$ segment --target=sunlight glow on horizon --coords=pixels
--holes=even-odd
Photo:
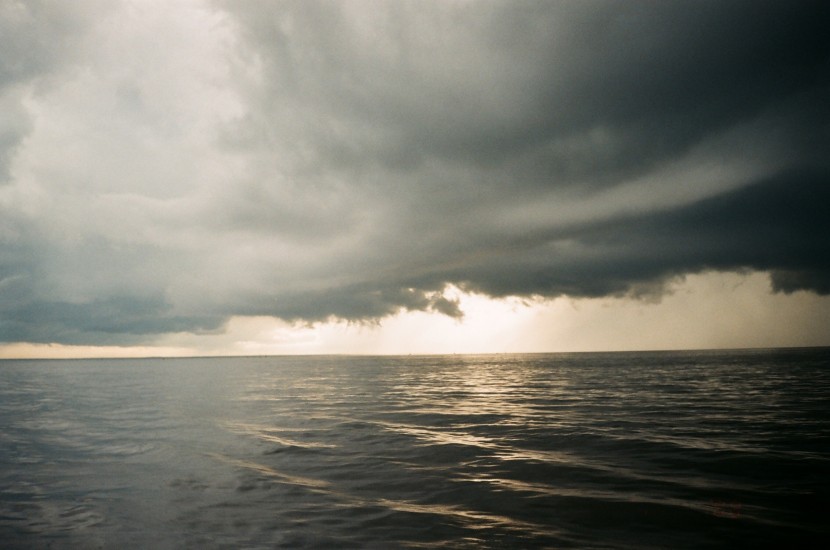
[[[671,286],[671,292],[654,303],[628,298],[577,299],[563,297],[542,302],[513,298],[498,300],[450,289],[448,295],[458,297],[465,315],[460,321],[437,313],[407,312],[382,320],[379,324],[320,323],[310,326],[294,325],[269,317],[232,317],[222,333],[202,335],[186,333],[168,335],[142,346],[77,346],[53,344],[12,343],[0,345],[0,358],[93,358],[345,354],[387,355],[552,352],[811,346],[828,345],[826,326],[830,326],[830,298],[804,292],[770,295],[768,277],[764,274],[713,273],[689,276]]]

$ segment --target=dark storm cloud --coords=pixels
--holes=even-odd
[[[417,3],[367,3],[364,12],[328,4],[289,2],[276,9],[267,3],[231,4],[262,63],[267,86],[255,91],[259,104],[249,122],[262,133],[275,132],[285,122],[286,112],[302,114],[303,147],[316,148],[312,163],[356,168],[377,163],[395,169],[413,168],[438,160],[468,164],[472,169],[485,171],[484,180],[503,186],[619,183],[619,177],[647,168],[696,144],[709,135],[776,106],[785,98],[826,86],[828,39],[824,30],[829,9],[822,3],[742,2],[667,2],[656,4],[599,2],[441,3],[424,6]],[[355,29],[361,18],[369,19],[370,32]],[[803,100],[823,103],[820,96]]]
[[[0,331],[8,341],[24,341],[41,343],[58,342],[66,344],[86,344],[90,342],[103,345],[125,345],[145,342],[148,336],[181,331],[206,333],[216,331],[222,324],[223,320],[209,317],[186,317],[175,315],[161,296],[121,296],[90,300],[82,303],[60,302],[30,302],[5,312],[6,317],[0,325]]]
[[[0,131],[0,153],[24,175],[0,195],[0,278],[0,341],[131,343],[169,332],[218,330],[231,315],[271,315],[301,322],[332,318],[371,322],[402,310],[436,311],[459,318],[459,304],[443,294],[448,284],[494,296],[657,296],[674,277],[711,270],[769,271],[774,291],[830,291],[828,220],[830,49],[828,6],[823,2],[250,2],[216,2],[215,28],[229,28],[224,57],[209,61],[228,70],[197,85],[206,65],[164,65],[179,49],[165,46],[177,33],[148,31],[143,50],[130,41],[110,59],[106,44],[77,53],[77,71],[66,75],[63,44],[115,40],[128,32],[104,32],[123,17],[139,21],[136,9],[115,4],[110,19],[90,30],[80,23],[57,29],[34,21],[57,21],[58,7],[42,8],[52,16],[22,19],[10,11],[0,13],[11,38],[0,68],[1,98],[13,106]],[[98,100],[80,104],[81,92],[36,97],[33,102],[52,115],[88,109],[90,119],[40,119],[39,126],[77,124],[30,143],[27,156],[15,156],[32,126],[19,90],[28,89],[50,74],[49,89],[90,90]],[[234,97],[232,115],[206,123],[216,87]],[[134,101],[123,101],[127,84]],[[61,132],[77,137],[60,143]],[[187,93],[187,103],[169,99]]]
[[[547,237],[539,244],[504,255],[499,262],[468,266],[444,277],[455,278],[471,273],[471,289],[499,296],[523,294],[593,296],[620,294],[637,290],[640,284],[708,270],[740,270],[749,268],[772,271],[774,288],[783,292],[808,288],[823,294],[830,292],[830,210],[830,171],[787,172],[742,188],[678,208],[582,225]]]
[[[176,313],[164,292],[169,274],[156,272],[164,265],[175,264],[171,259],[148,247],[116,245],[101,238],[85,239],[67,246],[57,247],[42,243],[45,237],[17,231],[17,243],[3,245],[0,266],[0,332],[4,341],[56,342],[78,344],[93,342],[100,344],[135,344],[146,340],[147,336],[179,331],[205,332],[218,329],[224,322],[223,318],[200,314],[182,315]],[[21,228],[20,216],[11,216]]]
[[[373,3],[335,7],[325,4],[289,1],[276,10],[268,4],[229,4],[261,66],[261,80],[249,90],[251,112],[239,135],[298,136],[296,160],[281,169],[304,183],[346,181],[344,192],[373,198],[376,222],[387,234],[361,242],[359,280],[319,294],[327,308],[305,294],[300,301],[314,319],[327,312],[348,318],[371,317],[408,304],[379,289],[392,285],[418,288],[452,282],[495,295],[597,296],[635,291],[671,276],[708,269],[784,269],[786,253],[759,255],[751,237],[739,238],[728,223],[701,229],[699,239],[711,241],[691,248],[680,245],[691,233],[668,224],[661,229],[672,253],[654,251],[650,227],[621,242],[613,239],[621,229],[589,211],[595,194],[638,178],[658,177],[660,168],[697,151],[700,163],[771,163],[768,174],[721,175],[722,181],[696,182],[725,191],[771,176],[776,171],[826,165],[828,74],[828,8],[822,3],[720,2],[640,4],[636,3],[574,2],[439,4]],[[549,223],[499,225],[502,211],[531,201],[551,202]],[[774,226],[740,227],[794,246],[794,238],[787,223],[803,204],[781,205],[795,210]],[[565,230],[557,203],[588,205],[586,219]],[[687,182],[668,179],[652,183],[656,193],[681,195]],[[276,315],[302,316],[303,305],[281,308],[294,297],[277,299],[272,310]],[[681,199],[661,216],[682,215],[688,206]],[[826,250],[815,244],[813,262],[821,263]],[[379,292],[365,297],[358,289],[366,285]],[[729,203],[737,218],[744,214],[739,203]],[[646,228],[649,217],[629,222]],[[810,277],[790,277],[789,281],[812,281]],[[256,184],[269,188],[267,176]]]

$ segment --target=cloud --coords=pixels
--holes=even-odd
[[[0,11],[5,56],[0,69],[0,102],[6,105],[0,129],[0,282],[0,340],[114,345],[148,342],[168,332],[219,331],[232,316],[273,316],[304,323],[325,320],[375,321],[402,310],[439,312],[459,319],[463,314],[448,285],[496,297],[655,296],[674,278],[710,270],[770,272],[773,290],[830,292],[827,205],[830,69],[829,8],[823,2],[664,2],[657,5],[634,2],[202,2],[193,0],[172,6],[134,3],[12,4]]]
[[[539,294],[545,296],[567,295],[593,297],[637,292],[643,282],[662,282],[684,274],[714,270],[725,271],[753,270],[772,271],[774,289],[787,291],[807,288],[826,295],[830,263],[830,225],[825,206],[830,198],[830,171],[784,172],[766,180],[675,208],[626,215],[585,223],[543,235],[523,249],[517,247],[496,261],[489,260],[464,266],[456,271],[459,278],[465,273],[470,274],[468,288],[492,295]]]
[[[49,80],[60,67],[73,61],[72,51],[78,46],[78,37],[83,36],[85,27],[89,25],[89,8],[95,7],[94,2],[83,2],[74,7],[35,0],[30,2],[10,1],[0,6],[0,50],[4,51],[0,64],[0,186],[8,182],[10,162],[14,152],[31,129],[31,122],[25,106],[25,97],[36,87],[50,86]]]
[[[441,160],[479,171],[477,183],[514,186],[619,183],[620,178],[678,155],[713,134],[763,112],[789,96],[810,89],[826,76],[827,39],[822,31],[827,9],[818,3],[787,6],[776,3],[689,4],[670,2],[646,8],[640,3],[532,2],[512,6],[496,3],[399,3],[356,2],[336,7],[316,3],[288,2],[276,9],[267,3],[225,4],[237,16],[255,63],[256,79],[249,94],[252,107],[248,131],[260,137],[290,136],[283,144],[316,169],[420,168]]]

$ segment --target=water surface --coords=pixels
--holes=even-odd
[[[664,548],[801,547],[827,539],[830,489],[830,349],[747,351],[401,357],[297,357],[48,361],[0,361],[0,539],[7,548],[334,548]]]

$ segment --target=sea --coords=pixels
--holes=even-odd
[[[600,548],[604,549],[693,548],[830,548],[830,348],[715,351],[409,356],[312,356],[0,361],[0,547],[8,549],[243,548]]]

